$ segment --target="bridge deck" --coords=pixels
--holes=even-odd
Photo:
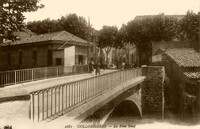
[[[2,88],[0,88],[0,99],[9,97],[8,98],[12,97],[19,96],[29,95],[29,93],[34,91],[46,88],[54,87],[52,86],[64,84],[69,82],[76,81],[83,79],[89,78],[96,75],[93,73],[86,73],[88,74],[84,74],[68,76],[53,78],[42,80],[40,80],[32,82],[20,83],[21,84],[12,85]],[[102,70],[101,73],[103,74],[112,72],[117,70]]]
[[[89,100],[85,103],[74,109],[69,112],[68,112],[63,116],[59,116],[59,118],[55,119],[54,118],[50,119],[47,119],[47,121],[51,121],[52,122],[48,123],[49,126],[52,127],[52,125],[60,126],[62,127],[68,123],[65,123],[70,121],[70,124],[74,122],[74,123],[78,123],[94,112],[117,96],[135,86],[136,86],[144,81],[146,77],[142,76],[139,76],[121,84],[120,85],[113,88],[98,96],[91,100]],[[66,119],[67,117],[67,121]],[[52,121],[50,120],[54,120]]]

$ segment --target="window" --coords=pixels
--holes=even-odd
[[[60,58],[56,58],[56,65],[58,66],[62,64],[62,59]]]
[[[78,64],[81,64],[82,66],[83,62],[83,55],[78,55]]]
[[[22,65],[23,61],[22,63],[23,59],[23,52],[21,50],[19,53],[19,65]]]
[[[53,51],[52,50],[48,50],[48,66],[52,65],[53,63]]]
[[[32,54],[32,56],[33,66],[37,66],[37,51],[33,51]]]

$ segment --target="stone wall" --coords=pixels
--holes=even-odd
[[[146,80],[143,84],[142,91],[142,110],[144,115],[148,113],[156,113],[160,116],[164,116],[164,86],[163,88],[165,74],[164,67],[160,66],[143,66],[143,75],[147,77]]]

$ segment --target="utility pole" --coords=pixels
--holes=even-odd
[[[90,60],[89,53],[89,47],[90,49],[89,43],[90,29],[90,18],[88,18],[88,34],[87,41],[88,39],[87,48],[87,59],[88,71],[89,73],[89,64]]]

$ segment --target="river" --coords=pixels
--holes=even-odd
[[[197,123],[200,123],[200,122],[195,122],[190,119],[184,120],[181,119],[177,117],[172,113],[168,111],[166,111],[165,114],[165,119],[161,119],[161,117],[154,117],[153,119],[152,115],[146,115],[141,118],[141,117],[132,116],[128,114],[123,115],[119,116],[111,114],[109,116],[105,122],[102,124],[104,124],[111,127],[122,128],[139,128],[156,129],[154,128],[163,129],[171,129],[178,128],[185,129],[189,128],[196,129],[200,129],[200,125]],[[96,118],[92,120],[90,117],[89,122],[92,123],[97,123],[98,120]]]

